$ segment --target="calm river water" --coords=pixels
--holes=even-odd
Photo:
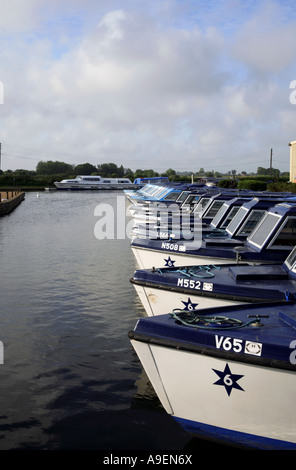
[[[98,240],[93,232],[98,219],[94,209],[100,204],[111,204],[116,213],[117,198],[124,193],[110,192],[54,192],[27,193],[25,199],[13,213],[0,219],[1,280],[0,284],[1,318],[0,340],[4,347],[4,363],[0,365],[0,450],[95,450],[99,451],[126,450],[183,450],[192,446],[192,439],[165,413],[147,382],[140,363],[131,346],[127,335],[144,311],[129,280],[137,266],[130,248],[130,238]]]

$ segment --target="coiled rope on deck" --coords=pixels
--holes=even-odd
[[[175,320],[181,323],[186,326],[190,326],[199,329],[236,329],[246,327],[252,324],[256,323],[260,324],[260,316],[256,317],[247,322],[244,322],[238,319],[225,317],[226,316],[213,315],[215,316],[201,315],[197,313],[180,309],[174,309],[170,314]]]
[[[201,265],[197,266],[193,266],[181,267],[174,270],[170,270],[170,272],[180,273],[181,274],[185,276],[189,277],[208,278],[216,276],[212,270],[213,269],[219,270],[222,269],[218,266],[212,265]],[[165,274],[164,273],[161,269],[162,268],[158,268],[157,272],[161,274]]]

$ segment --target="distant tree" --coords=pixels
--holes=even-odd
[[[154,177],[159,176],[159,173],[156,172],[152,169],[148,169],[150,170],[144,170],[143,172],[143,176],[146,177]]]
[[[137,169],[134,174],[135,178],[142,177],[155,177],[160,175],[152,169],[146,170]]]
[[[119,168],[118,166],[117,172],[117,176],[120,178],[124,176],[125,175],[125,171],[123,166],[122,164]]]
[[[247,189],[255,191],[265,191],[267,188],[267,184],[265,181],[253,180],[244,179],[238,182],[238,189]]]
[[[267,175],[268,173],[268,169],[262,167],[258,167],[257,170],[257,175]]]
[[[124,175],[129,178],[133,178],[134,176],[134,175],[131,169],[127,168],[128,169],[124,169]]]
[[[281,177],[289,179],[290,177],[290,172],[282,172],[280,175]]]
[[[166,176],[170,178],[171,178],[175,177],[176,173],[176,171],[170,168],[171,169],[166,170],[165,175]]]
[[[289,192],[296,193],[296,185],[295,183],[287,182],[278,182],[276,183],[275,182],[267,184],[267,189],[268,191],[279,192]]]
[[[91,174],[96,172],[97,170],[96,166],[93,165],[89,163],[83,163],[85,164],[80,164],[75,167],[73,172],[74,172],[75,175],[91,175]]]
[[[218,187],[229,188],[236,188],[237,186],[237,181],[232,179],[228,179],[223,179],[218,182]]]
[[[274,177],[278,177],[280,174],[280,170],[278,169],[272,168],[268,168],[258,167],[257,170],[257,175],[258,175],[264,176],[263,175]]]
[[[110,177],[113,175],[117,176],[118,172],[118,168],[116,164],[112,163],[102,163],[104,164],[97,165],[97,172],[103,177]]]
[[[56,162],[50,161],[45,162],[41,161],[37,164],[36,169],[36,173],[40,175],[53,175],[51,174],[73,173],[73,166],[69,164],[63,162],[55,161]]]

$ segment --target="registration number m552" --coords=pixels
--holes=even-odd
[[[213,284],[211,283],[206,282],[202,282],[198,280],[182,278],[178,278],[177,281],[177,287],[182,287],[191,289],[202,290],[212,291],[213,289]]]

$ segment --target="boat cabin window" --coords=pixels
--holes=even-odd
[[[142,192],[146,194],[150,194],[151,192],[155,190],[156,189],[152,186],[150,185],[146,185],[141,189],[141,193]]]
[[[222,200],[216,200],[209,209],[206,209],[203,215],[203,216],[207,217],[211,217],[213,218],[217,213],[223,205],[226,202]]]
[[[248,240],[257,247],[262,248],[265,243],[277,225],[280,221],[280,216],[276,214],[267,213],[261,222],[252,232]]]
[[[248,216],[246,220],[243,224],[241,228],[238,232],[237,234],[239,235],[243,235],[248,236],[253,230],[260,221],[266,212],[262,210],[253,210],[255,211],[251,211],[250,215]]]
[[[221,228],[226,228],[230,223],[233,219],[234,215],[235,216],[239,209],[239,206],[234,206],[226,217],[224,221],[221,225]],[[218,213],[219,216],[220,212],[220,210]]]
[[[215,228],[219,222],[226,212],[228,210],[229,206],[228,204],[224,203],[223,205],[213,219],[211,223]]]
[[[231,235],[232,235],[245,217],[247,213],[247,209],[243,207],[240,207],[237,213],[229,224],[228,223],[227,232]]]
[[[157,193],[159,197],[160,195],[162,196],[170,192],[171,190],[168,188],[161,187],[163,188]]]
[[[95,176],[81,176],[77,177],[81,180],[88,181],[100,181],[101,177],[99,176],[95,177]]]
[[[149,185],[145,185],[145,187],[141,189],[141,192],[148,195],[150,194],[154,194],[152,193],[155,192],[157,188],[154,187],[156,186]]]
[[[192,212],[196,212],[201,211],[202,214],[204,209],[207,205],[213,200],[210,198],[201,198],[197,204],[195,204],[192,208]]]
[[[291,247],[296,245],[296,217],[287,217],[287,219],[279,231],[271,242],[269,246],[269,247],[274,248],[287,248],[291,249]]]
[[[155,197],[157,196],[158,197],[167,190],[162,187],[161,187],[157,189],[153,195]]]
[[[268,246],[268,248],[277,249],[289,249],[296,244],[296,217],[287,217],[274,236]],[[280,215],[277,214],[267,213],[262,220],[253,231],[250,236],[248,240],[252,243],[260,248],[264,245],[270,236],[271,233],[275,230],[281,219]]]
[[[182,191],[179,195],[176,200],[176,202],[183,202],[185,200],[189,193],[188,191]]]
[[[200,196],[195,194],[196,195],[192,195],[188,196],[182,204],[182,206],[190,207],[191,208],[195,207],[195,206],[200,199]]]
[[[288,269],[294,271],[292,272],[296,273],[296,248],[295,246],[285,261],[285,264]]]
[[[175,201],[179,195],[179,191],[173,191],[171,192],[164,197],[163,200],[166,200]]]

